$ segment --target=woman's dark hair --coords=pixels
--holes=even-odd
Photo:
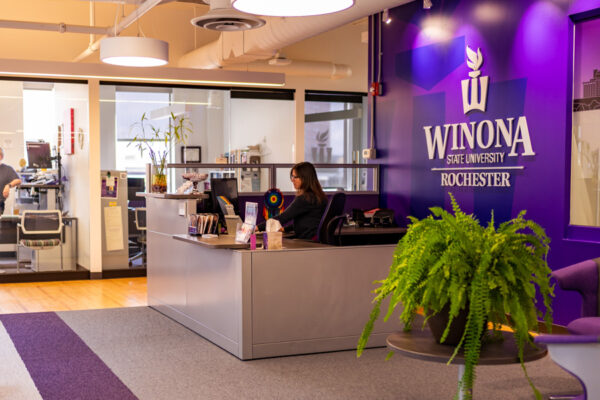
[[[317,202],[327,201],[327,197],[323,191],[318,179],[314,166],[309,162],[300,162],[293,166],[290,172],[290,176],[294,174],[301,179],[301,185],[299,189],[302,194],[306,195],[310,202]]]

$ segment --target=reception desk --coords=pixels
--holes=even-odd
[[[245,244],[236,244],[231,237],[223,236],[217,239],[204,240],[186,235],[186,218],[178,213],[182,208],[177,199],[147,197],[148,289],[148,301],[150,306],[179,322],[242,360],[276,356],[353,349],[371,310],[373,282],[387,275],[395,245],[335,247],[304,241],[284,239],[283,249],[271,251],[260,250],[250,251]],[[370,342],[370,346],[384,346],[387,335],[397,330],[399,326],[395,316],[387,323],[380,323],[375,326]]]

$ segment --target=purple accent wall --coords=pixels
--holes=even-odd
[[[493,209],[497,220],[513,218],[521,210],[527,210],[527,217],[542,225],[551,239],[549,265],[554,269],[600,255],[600,243],[581,231],[578,238],[567,238],[569,217],[569,185],[572,73],[572,15],[591,11],[600,6],[598,0],[522,0],[516,1],[494,0],[434,0],[434,8],[424,11],[419,0],[390,10],[393,23],[382,26],[382,81],[386,92],[376,100],[375,116],[377,160],[381,165],[381,206],[396,210],[398,224],[405,225],[407,215],[422,217],[428,214],[428,208],[435,205],[449,206],[448,190],[452,192],[466,211],[475,213],[482,222],[487,222]],[[534,155],[514,157],[491,166],[524,166],[522,170],[511,171],[510,187],[441,187],[440,173],[430,169],[449,166],[446,159],[429,159],[423,126],[499,119],[526,116]],[[481,76],[489,76],[489,91],[486,111],[464,114],[461,93],[461,80],[467,79],[471,69],[466,65],[465,45],[476,51],[480,47],[484,61],[481,67]],[[580,304],[579,294],[557,290],[554,306],[556,323],[565,323],[579,316]],[[463,153],[485,153],[493,150],[467,149]]]

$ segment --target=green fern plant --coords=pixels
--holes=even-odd
[[[538,330],[538,318],[543,318],[549,332],[552,324],[551,298],[555,295],[549,281],[550,271],[546,261],[549,239],[542,228],[533,221],[525,219],[525,211],[521,211],[515,219],[502,223],[496,230],[493,213],[487,226],[482,226],[474,216],[465,214],[460,208],[453,196],[449,193],[452,205],[452,214],[439,207],[430,208],[432,215],[420,220],[412,217],[405,236],[397,244],[388,278],[374,282],[380,284],[375,290],[374,306],[357,345],[357,357],[361,354],[366,345],[375,321],[379,318],[382,301],[389,297],[390,301],[384,320],[388,320],[400,303],[404,307],[400,317],[405,330],[410,330],[415,316],[421,308],[427,316],[440,313],[445,306],[450,305],[448,323],[441,339],[445,340],[452,322],[462,309],[469,308],[465,330],[448,363],[463,349],[465,360],[465,371],[459,386],[467,399],[471,399],[475,375],[475,368],[478,363],[483,332],[487,321],[492,323],[493,333],[497,336],[500,324],[508,326],[513,330],[519,351],[519,358],[525,375],[537,398],[541,400],[541,395],[529,378],[523,362],[523,349],[526,344],[534,344],[529,332]],[[542,295],[545,312],[538,310],[536,296],[537,291]]]

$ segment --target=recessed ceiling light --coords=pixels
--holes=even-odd
[[[102,62],[115,65],[137,67],[152,67],[166,65],[168,62],[168,43],[157,39],[142,37],[132,37],[124,36],[122,37],[112,37],[103,39],[100,44],[100,58]]]
[[[353,6],[355,0],[234,0],[233,7],[240,11],[252,14],[267,16],[282,16],[289,17],[318,15],[332,13],[344,10]]]

